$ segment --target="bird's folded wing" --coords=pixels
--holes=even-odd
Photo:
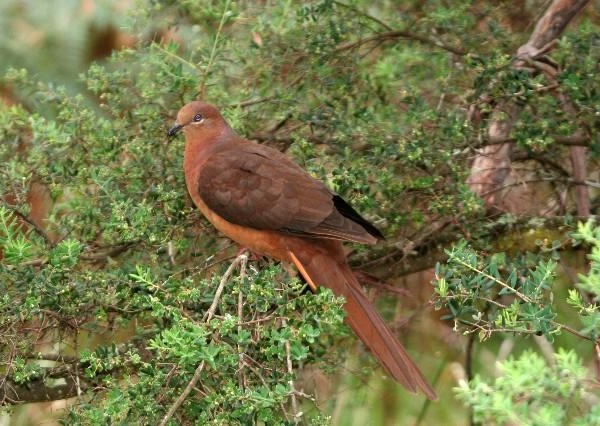
[[[250,145],[214,152],[201,167],[197,187],[198,194],[207,206],[220,216],[232,223],[256,229],[278,231],[313,236],[372,243],[377,240],[365,228],[368,223],[352,210],[365,224],[337,210],[340,203],[351,209],[343,200],[334,202],[338,197],[320,182],[314,179],[294,163],[278,152],[272,152],[264,147]]]

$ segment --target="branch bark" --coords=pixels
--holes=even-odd
[[[546,11],[537,24],[528,41],[518,49],[515,60],[512,66],[517,69],[524,69],[532,72],[556,73],[556,69],[545,55],[555,46],[558,38],[574,17],[588,4],[590,0],[555,0]],[[510,172],[513,147],[513,142],[503,142],[478,148],[467,183],[474,192],[483,198],[488,208],[497,207],[500,194],[499,189]],[[512,129],[522,110],[523,106],[510,97],[499,102],[493,112],[491,122],[488,129],[488,139],[490,143],[509,140]]]
[[[587,175],[586,164],[587,152],[588,150],[587,146],[571,146],[570,149],[573,177],[575,184],[575,199],[577,210],[577,215],[586,217],[590,216],[591,210],[591,205],[588,188],[585,183]],[[575,106],[570,98],[565,93],[559,93],[558,98],[564,110],[572,116],[575,117],[577,113]],[[589,135],[578,129],[574,136],[583,139],[589,143]]]
[[[0,387],[0,405],[8,405],[38,402],[46,402],[70,398],[79,395],[91,387],[84,377],[75,375],[72,371],[55,378],[42,378],[31,381],[24,384],[19,384],[11,380],[6,379]]]

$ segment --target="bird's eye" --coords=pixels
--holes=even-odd
[[[200,122],[202,119],[203,118],[201,114],[196,114],[193,119],[194,122]]]

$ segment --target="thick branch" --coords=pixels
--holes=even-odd
[[[90,386],[83,377],[77,376],[73,374],[66,374],[61,377],[54,379],[39,379],[22,384],[18,384],[10,380],[6,380],[0,388],[0,405],[39,402],[45,402],[70,398],[78,395],[87,390]]]
[[[538,22],[528,42],[519,48],[518,53],[519,56],[524,55],[535,58],[541,53],[545,53],[543,48],[554,43],[563,32],[572,19],[589,3],[589,0],[555,0]]]
[[[80,361],[78,357],[53,354],[44,354],[43,356],[32,358],[32,361],[36,360],[53,361],[58,364],[50,368],[44,368],[40,377],[22,384],[14,382],[7,376],[0,376],[0,406],[7,405],[15,405],[36,402],[46,402],[70,398],[80,395],[84,392],[97,386],[104,376],[99,375],[95,378],[85,377],[84,372],[87,364]],[[152,354],[146,350],[147,341],[155,332],[143,332],[130,341],[117,345],[118,352],[124,353],[134,346],[144,362],[153,362]],[[105,371],[106,375],[118,375],[123,367],[115,365],[114,369]]]
[[[555,0],[538,22],[528,41],[517,50],[516,59],[513,64],[514,68],[539,71],[552,75],[557,71],[550,60],[542,57],[553,48],[557,39],[573,18],[590,0]],[[501,187],[511,168],[512,142],[507,142],[486,146],[477,150],[477,155],[474,160],[469,178],[467,182],[473,191],[484,198],[486,205],[491,208],[497,206],[499,193],[497,189]],[[488,129],[488,139],[491,143],[509,140],[512,129],[522,110],[522,105],[509,98],[498,103],[493,113],[491,122]]]
[[[458,225],[451,223],[434,233],[430,233],[424,238],[407,247],[391,251],[384,256],[365,262],[351,262],[353,269],[367,271],[376,275],[382,282],[392,278],[398,278],[435,267],[437,262],[446,262],[447,256],[443,249],[460,240],[460,238],[470,238],[460,231]],[[562,216],[550,216],[542,218],[535,217],[535,224],[531,222],[534,217],[521,217],[515,222],[507,223],[503,221],[489,224],[486,230],[487,237],[492,241],[498,241],[503,240],[505,245],[507,241],[513,239],[518,242],[521,249],[533,251],[539,250],[534,239],[527,241],[521,239],[521,235],[525,235],[533,228],[538,232],[543,233],[545,229],[550,233],[558,232],[568,238],[568,234],[573,231],[572,226],[568,225],[569,221],[575,223],[579,220],[583,221],[588,220],[584,217],[574,217],[567,219]],[[363,273],[359,272],[361,283],[369,285],[375,281],[371,280]],[[510,251],[504,246],[502,251]]]
[[[575,200],[577,208],[577,214],[580,216],[589,216],[591,212],[591,206],[588,188],[585,184],[586,176],[587,178],[586,161],[588,148],[585,146],[571,146],[570,150],[573,173],[573,177],[575,182]],[[566,94],[561,92],[557,96],[564,110],[573,117],[576,117],[577,111],[572,101]],[[575,136],[579,136],[581,139],[589,141],[589,136],[581,130],[578,130]]]
[[[570,148],[571,154],[571,159],[573,171],[573,176],[575,183],[575,200],[577,208],[577,215],[586,217],[591,215],[591,206],[588,187],[585,182],[587,173],[586,172],[586,167],[587,147],[581,146],[573,146]]]

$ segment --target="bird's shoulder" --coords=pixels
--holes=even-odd
[[[328,188],[321,182],[317,180],[284,153],[266,145],[259,144],[245,139],[240,138],[214,147],[205,157],[202,165],[204,178],[207,179],[207,174],[214,175],[222,173],[231,174],[249,173],[259,175],[265,178],[285,182],[289,180],[293,180],[294,185],[309,186],[330,192]]]

